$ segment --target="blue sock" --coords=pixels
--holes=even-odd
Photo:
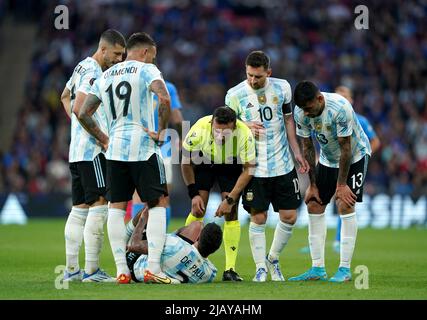
[[[335,240],[339,242],[340,242],[341,234],[341,219],[339,214],[338,216],[338,221],[337,225],[336,232]]]
[[[146,206],[142,203],[133,203],[132,206],[132,213],[131,211],[132,218],[134,218],[140,210],[144,208]]]
[[[169,206],[167,207],[166,208],[166,228],[168,228],[171,218],[171,207]]]

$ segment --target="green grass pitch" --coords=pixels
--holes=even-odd
[[[325,282],[285,283],[277,283],[269,281],[265,283],[252,283],[252,279],[255,269],[250,250],[248,238],[248,226],[243,226],[236,271],[246,280],[240,283],[222,283],[221,278],[224,267],[224,251],[223,247],[209,259],[218,267],[218,275],[213,284],[164,286],[160,285],[133,284],[129,285],[70,283],[69,289],[55,289],[55,279],[61,276],[55,272],[56,265],[65,265],[65,250],[63,233],[65,219],[31,219],[26,226],[0,226],[0,299],[135,299],[158,300],[210,300],[223,299],[227,300],[328,299],[427,299],[427,229],[389,230],[366,229],[359,230],[357,243],[352,266],[352,272],[359,265],[368,266],[369,276],[369,289],[355,289],[355,282],[336,284]],[[299,249],[307,243],[307,229],[295,229],[293,236],[281,256],[282,271],[287,279],[306,270],[310,265],[310,255],[299,253]],[[335,272],[339,262],[339,255],[333,252],[331,244],[336,230],[329,230],[326,251],[326,267],[329,277]],[[105,237],[104,247],[101,258],[101,265],[112,276],[115,272],[114,262],[107,237]],[[184,221],[176,218],[168,229],[172,230],[182,225]],[[267,247],[271,244],[273,229],[267,227]],[[82,247],[79,265],[84,266],[84,251]],[[353,273],[353,280],[359,275]]]

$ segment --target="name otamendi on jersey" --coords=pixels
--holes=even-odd
[[[156,80],[163,80],[161,73],[157,67],[153,64],[148,64],[136,61],[125,61],[115,65],[103,73],[101,77],[96,81],[92,87],[91,93],[95,95],[103,102],[104,110],[106,115],[107,131],[109,138],[109,145],[106,154],[106,159],[120,161],[147,161],[153,153],[161,154],[157,145],[144,130],[144,127],[151,131],[155,131],[153,93],[150,89],[151,83]]]

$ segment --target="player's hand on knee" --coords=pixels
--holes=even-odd
[[[204,202],[201,196],[194,196],[192,200],[192,214],[196,216],[203,216],[205,211],[205,207]]]
[[[345,184],[346,185],[337,185],[336,191],[335,195],[337,200],[344,202],[347,206],[352,207],[356,204],[357,197],[352,191],[349,186]]]

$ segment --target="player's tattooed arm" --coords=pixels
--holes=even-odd
[[[70,90],[66,87],[65,87],[61,95],[61,101],[68,116],[71,118],[71,94]]]
[[[316,182],[315,174],[316,158],[316,153],[314,145],[312,140],[311,137],[307,137],[302,139],[303,151],[304,158],[306,159],[309,165],[309,169],[308,174],[309,174],[310,182],[313,186]]]
[[[170,96],[164,82],[160,80],[154,80],[151,84],[150,88],[158,97],[159,103],[158,112],[159,122],[158,120],[159,125],[158,130],[160,141],[164,141],[161,138],[163,130],[167,128],[169,121],[171,111],[170,104]]]
[[[92,117],[92,116],[99,106],[101,102],[97,96],[90,94],[88,94],[79,112],[78,117],[79,121],[88,133],[95,137],[102,145],[105,150],[108,145],[108,136],[104,134],[100,128],[97,123]]]
[[[352,153],[351,150],[351,136],[346,136],[348,137],[338,137],[338,141],[340,146],[341,155],[340,156],[339,169],[337,185],[346,185],[349,171],[351,164]]]
[[[351,164],[351,159],[352,155],[351,150],[351,135],[346,137],[338,137],[338,141],[340,146],[341,155],[340,156],[339,168],[337,186],[335,195],[338,202],[338,207],[341,207],[340,201],[346,205],[350,208],[356,204],[357,197],[350,188],[347,184],[347,179]]]
[[[76,94],[75,92],[75,98],[72,112],[78,117],[81,107],[83,104],[87,96],[86,94],[80,91],[79,90]],[[93,110],[96,111],[96,110],[97,109]]]
[[[129,244],[127,248],[128,251],[139,254],[147,254],[148,252],[147,242],[146,240],[142,240],[143,235],[143,231],[146,229],[146,225],[148,220],[148,207],[145,207],[142,212],[139,218],[131,237],[130,240]]]

